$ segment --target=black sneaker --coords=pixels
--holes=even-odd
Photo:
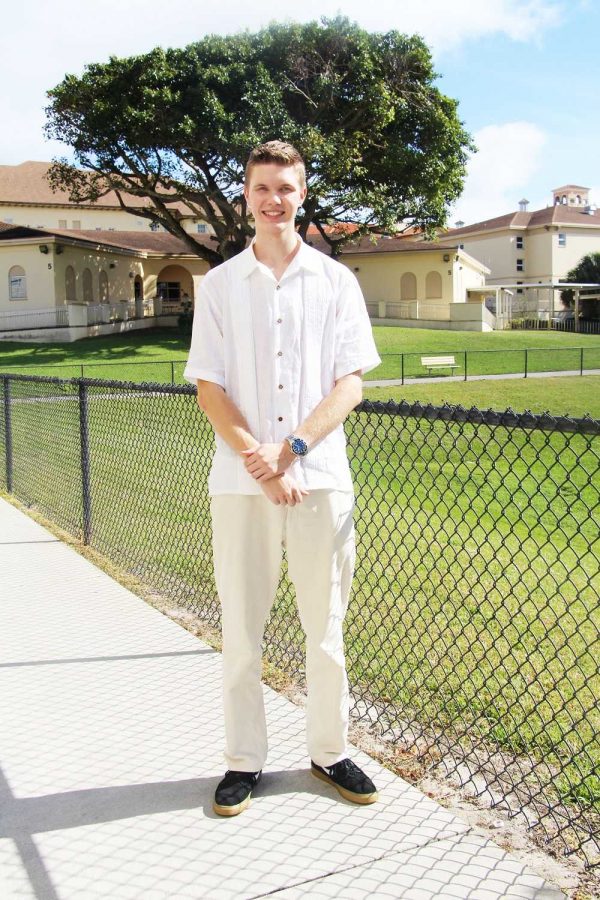
[[[228,770],[216,789],[213,805],[214,812],[222,816],[236,816],[249,806],[252,791],[261,777],[261,771],[255,772],[244,772]]]
[[[346,799],[354,803],[365,804],[375,803],[378,799],[378,792],[373,782],[359,767],[348,758],[346,758],[331,766],[322,767],[311,761],[311,770],[313,775],[322,780],[335,786],[339,793]]]

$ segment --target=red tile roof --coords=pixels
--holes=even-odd
[[[473,233],[485,232],[503,228],[511,228],[524,229],[546,225],[571,225],[575,224],[591,226],[600,226],[600,211],[594,210],[590,213],[585,212],[585,207],[574,207],[561,204],[556,204],[542,209],[530,212],[515,212],[446,231],[439,236],[453,238]]]
[[[182,239],[166,232],[138,231],[77,230],[53,229],[51,233],[61,236],[113,246],[122,249],[140,250],[152,253],[171,254],[191,254],[192,252]],[[215,242],[210,240],[209,236],[194,235],[190,234],[190,238],[200,245],[215,248]]]
[[[19,204],[81,208],[103,208],[120,209],[119,201],[115,192],[110,191],[96,202],[76,203],[70,200],[68,190],[52,191],[46,176],[52,163],[43,161],[28,161],[14,166],[0,165],[0,204]],[[122,192],[122,198],[127,205],[137,209],[152,208],[153,205],[149,199]],[[179,202],[174,204],[169,204],[169,208],[187,217],[195,217],[185,204]]]
[[[187,246],[182,239],[165,232],[116,231],[45,229],[35,229],[27,227],[0,223],[0,240],[7,239],[45,237],[66,238],[86,244],[90,243],[118,249],[165,255],[190,255],[192,251]],[[360,253],[410,252],[435,251],[441,252],[457,249],[457,244],[407,240],[400,237],[389,238],[379,237],[375,243],[367,236],[356,242],[350,242],[343,247],[342,255]],[[308,244],[329,255],[329,247],[323,239],[312,234],[308,240]],[[214,242],[206,235],[190,235],[195,242],[214,249]]]
[[[4,165],[0,166],[0,203],[22,203],[34,205],[54,205],[74,207],[90,207],[95,208],[102,207],[119,208],[119,202],[115,193],[111,191],[94,203],[77,204],[72,202],[67,191],[61,190],[55,193],[51,188],[46,176],[51,163],[39,161],[28,161],[14,166]],[[126,202],[138,208],[147,207],[151,204],[149,200],[131,195],[123,195]]]

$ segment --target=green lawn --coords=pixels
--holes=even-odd
[[[386,719],[440,732],[457,744],[476,743],[534,756],[548,767],[551,790],[566,800],[600,804],[599,634],[598,438],[396,417],[383,413],[359,413],[348,418],[347,430],[357,492],[358,563],[347,627],[347,656],[354,694],[380,704]],[[219,609],[210,566],[210,534],[206,479],[212,444],[211,432],[192,397],[122,395],[94,388],[90,408],[93,546],[166,595],[215,622]],[[81,533],[78,407],[68,386],[55,402],[16,402],[12,410],[15,441],[15,493],[75,534]],[[289,671],[301,668],[302,638],[288,583],[284,577],[268,630],[271,661]],[[39,388],[21,387],[18,393],[35,395]]]
[[[526,348],[528,371],[579,370],[582,360],[580,351],[583,347],[583,368],[600,368],[600,337],[560,332],[494,332],[490,333],[456,332],[376,326],[373,331],[383,363],[369,374],[369,379],[400,378],[402,373],[401,353],[404,355],[404,374],[406,378],[425,377],[427,372],[420,363],[421,355],[453,353],[458,367],[453,374],[464,375],[465,355],[468,375],[524,372]],[[153,330],[83,340],[69,344],[37,345],[6,342],[0,345],[0,368],[19,366],[21,371],[28,374],[43,373],[66,377],[79,377],[83,364],[85,377],[158,382],[181,381],[190,338],[186,335],[179,335],[173,330]],[[51,370],[42,370],[45,365],[61,366]],[[439,376],[450,372],[438,371]]]
[[[458,405],[468,408],[491,409],[502,411],[508,408],[521,412],[525,410],[540,414],[549,411],[555,415],[567,415],[580,418],[587,414],[600,420],[600,374],[595,376],[542,378],[533,377],[495,381],[480,381],[414,384],[394,387],[365,388],[363,396],[367,399],[385,401],[389,400],[428,403],[438,406],[445,404]]]

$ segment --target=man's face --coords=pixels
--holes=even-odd
[[[294,166],[284,166],[273,163],[265,163],[254,166],[250,173],[250,179],[244,188],[244,194],[255,220],[257,233],[276,233],[294,226],[296,212],[303,202],[306,195],[306,188],[301,185],[300,178]]]

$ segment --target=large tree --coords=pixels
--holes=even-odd
[[[56,159],[51,169],[51,185],[68,189],[73,202],[95,201],[115,189],[123,209],[143,215],[184,240],[193,252],[214,265],[242,250],[254,231],[242,193],[244,163],[252,146],[275,137],[293,142],[307,159],[308,196],[297,222],[302,237],[314,222],[335,256],[350,237],[343,223],[360,223],[359,233],[393,233],[399,227],[419,226],[428,236],[444,224],[448,207],[462,191],[467,153],[473,147],[457,115],[457,102],[439,92],[429,50],[420,37],[397,33],[369,33],[343,17],[304,24],[275,24],[254,34],[244,32],[224,37],[211,35],[182,49],[156,49],[146,54],[87,66],[82,76],[67,75],[49,94],[47,135],[71,146],[77,165]],[[215,231],[214,247],[201,246],[182,228],[180,208],[212,225]],[[143,213],[135,204],[138,197],[152,201]]]

